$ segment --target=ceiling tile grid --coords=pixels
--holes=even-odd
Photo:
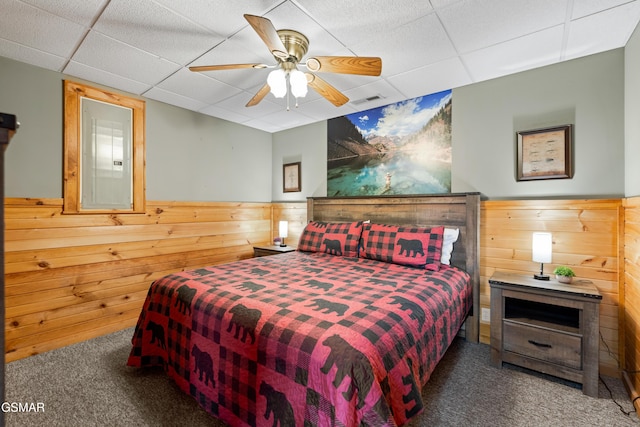
[[[0,38],[54,55],[69,58],[86,33],[86,27],[23,2],[7,0],[3,0],[2,11],[0,15]]]
[[[212,0],[0,0],[0,56],[64,73],[71,78],[78,78],[269,132],[275,132],[416,97],[625,46],[640,20],[640,0],[323,0],[247,0],[240,2]],[[278,99],[268,93],[257,106],[244,106],[265,83],[268,74],[278,63],[258,34],[245,18],[244,13],[268,18],[276,29],[293,29],[309,37],[309,50],[298,66],[304,72],[306,59],[315,56],[376,56],[382,58],[382,71],[379,77],[318,72],[318,76],[350,99],[344,106],[336,107],[313,90],[295,106],[295,100]],[[191,72],[188,66],[265,63],[270,68]]]
[[[155,85],[159,83],[171,74],[180,69],[179,65],[157,56],[152,53],[141,50],[95,31],[91,31],[71,59],[76,62],[119,76],[144,83]]]

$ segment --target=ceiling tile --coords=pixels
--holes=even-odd
[[[91,67],[71,60],[64,69],[63,72],[68,75],[114,88],[134,94],[138,95],[142,94],[152,86],[152,85],[129,79],[97,68]]]
[[[571,22],[569,34],[564,59],[570,59],[593,53],[601,52],[625,45],[636,27],[636,23],[640,20],[640,2],[635,1],[613,8],[597,14],[587,16]]]
[[[289,29],[303,33],[309,39],[309,50],[307,56],[333,55],[337,51],[345,47],[312,18],[304,13],[301,9],[290,2],[284,2],[265,15],[273,24],[276,29]]]
[[[190,110],[198,111],[206,107],[207,104],[191,98],[167,91],[158,87],[154,87],[144,93],[145,97]]]
[[[395,0],[379,1],[374,4],[369,0],[351,0],[347,2],[340,0],[326,0],[322,1],[310,0],[296,0],[299,5],[313,17],[324,28],[347,46],[361,43],[364,40],[376,37],[390,32],[394,29],[432,12],[432,7],[428,1],[403,0]]]
[[[222,41],[224,37],[214,33],[195,23],[150,0],[111,0],[99,20],[94,26],[95,30],[129,45],[179,64],[185,64],[192,61],[214,45]]]
[[[464,55],[462,57],[474,82],[477,82],[555,63],[559,60],[561,55],[564,26],[560,25],[553,28],[528,35]]]
[[[262,42],[255,34],[252,28],[249,32],[244,30],[240,33],[251,33],[251,38],[255,37],[258,40],[248,40],[239,33],[233,37],[224,41],[189,65],[190,66],[215,65],[236,64],[257,64],[262,63],[273,66],[276,66],[276,61]],[[225,70],[209,71],[200,73],[232,86],[244,89],[245,90],[266,82],[267,77],[270,69],[237,69],[235,70]],[[260,48],[258,49],[251,49],[256,47]]]
[[[417,68],[455,56],[456,52],[453,46],[436,15],[432,14],[418,19],[412,22],[384,33],[380,33],[354,46],[358,54],[364,56],[380,56],[382,60],[382,76],[390,76],[404,72],[410,69]]]
[[[51,54],[67,58],[72,54],[77,44],[86,32],[86,28],[69,20],[60,17],[35,7],[16,0],[3,1],[2,10],[0,14],[0,38],[33,48]]]
[[[276,61],[269,51],[267,47],[251,27],[247,27],[224,41],[214,46],[200,57],[189,65],[235,64],[238,63],[264,63],[270,65],[276,65]]]
[[[222,108],[227,109],[240,115],[247,115],[251,117],[259,117],[285,108],[284,103],[280,103],[281,100],[277,100],[273,95],[269,94],[257,105],[249,107],[246,107],[246,105],[258,90],[259,86],[254,89],[250,91],[241,93],[221,101],[216,105]]]
[[[156,84],[181,67],[176,64],[125,44],[101,34],[91,30],[72,59],[77,62],[117,75],[144,83]]]
[[[436,11],[451,38],[456,49],[462,54],[490,46],[564,23],[567,9],[567,0],[465,0]]]
[[[439,92],[473,83],[465,67],[459,58],[455,57],[430,65],[399,74],[388,78],[389,82],[401,92],[406,100],[415,97]]]
[[[354,108],[358,110],[374,108],[374,106],[388,104],[403,99],[404,95],[400,92],[388,82],[384,80],[377,80],[372,82],[344,92],[350,99],[350,103]],[[379,99],[368,101],[365,99],[379,96]]]
[[[27,3],[53,14],[86,27],[89,27],[97,16],[103,9],[110,0],[21,0],[25,3]]]
[[[431,5],[436,9],[442,8],[461,1],[463,0],[430,0]]]
[[[577,19],[600,12],[604,11],[611,8],[627,3],[630,0],[581,0],[579,1],[574,1],[573,4],[571,19]]]
[[[260,16],[267,12],[278,4],[283,0],[244,0],[240,2],[228,1],[220,0],[212,2],[211,0],[153,0],[156,2],[200,25],[218,34],[227,35],[233,34],[244,27],[248,26],[248,22],[244,19],[243,15],[247,13]]]
[[[208,104],[212,104],[242,92],[241,90],[220,82],[201,73],[195,73],[183,68],[166,79],[156,87]]]
[[[269,129],[276,129],[279,131],[294,127],[301,126],[295,123],[309,124],[318,121],[307,116],[301,111],[289,110],[282,109],[263,116],[255,120],[250,120],[244,123],[249,126],[258,126],[264,130]],[[270,130],[271,133],[275,130]]]
[[[351,103],[347,103],[340,107],[336,107],[321,97],[317,97],[319,98],[304,104],[304,114],[313,118],[317,121],[325,120],[329,118],[337,117],[353,113],[360,110]]]
[[[0,39],[0,56],[13,59],[14,60],[30,64],[43,68],[56,71],[62,71],[63,68],[67,61],[65,58],[13,42],[8,40]]]
[[[238,123],[243,123],[251,119],[251,117],[247,115],[237,113],[237,112],[223,108],[217,104],[208,106],[198,111],[201,113],[216,117],[233,122]]]

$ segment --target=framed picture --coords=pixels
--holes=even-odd
[[[517,132],[517,181],[571,178],[573,174],[572,165],[572,125],[565,125],[557,127]]]
[[[301,162],[296,162],[294,163],[283,164],[283,192],[301,192]]]

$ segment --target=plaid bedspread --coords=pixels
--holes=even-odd
[[[151,285],[134,333],[128,365],[136,367],[161,366],[183,391],[193,396],[206,411],[231,425],[272,426],[370,426],[401,425],[422,410],[421,390],[456,334],[471,306],[471,288],[467,274],[455,268],[444,266],[438,272],[359,258],[350,258],[318,253],[293,252],[172,274],[158,280]]]

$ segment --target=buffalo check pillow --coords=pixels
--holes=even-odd
[[[309,252],[322,252],[335,255],[349,257],[358,257],[358,246],[362,231],[363,221],[344,223],[332,223],[326,222],[314,221],[307,224],[300,238],[298,245],[298,250]]]
[[[444,227],[423,228],[419,227],[407,227],[379,224],[364,224],[361,240],[360,256],[366,258],[398,264],[420,267],[435,271],[439,270],[441,263],[441,254],[443,239]]]

